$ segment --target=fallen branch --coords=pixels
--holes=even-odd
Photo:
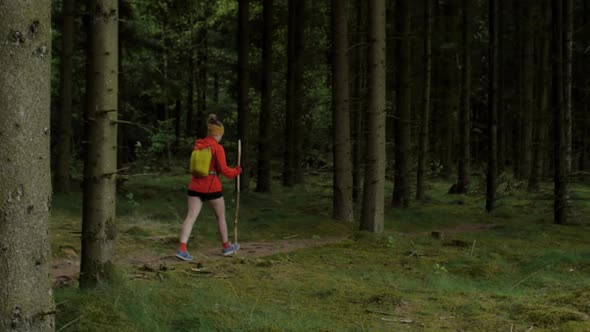
[[[55,332],[59,332],[63,330],[74,323],[81,319],[84,315],[80,315],[80,316],[67,324],[62,327],[58,330]]]
[[[513,289],[525,281],[531,278],[537,274],[546,269],[544,267],[542,268],[530,275],[526,277],[520,281],[516,284],[512,286],[509,290],[511,290]]]
[[[366,312],[371,313],[379,314],[383,315],[392,316],[395,314],[379,311],[370,309],[366,309]]]

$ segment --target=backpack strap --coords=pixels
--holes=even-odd
[[[217,163],[215,158],[215,154],[214,151],[213,146],[209,146],[209,148],[211,151],[212,157],[212,161],[210,161],[214,164],[213,166],[214,170],[209,169],[209,175],[211,175],[218,176],[217,167]]]

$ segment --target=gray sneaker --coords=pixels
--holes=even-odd
[[[182,260],[187,261],[191,261],[193,260],[193,256],[192,256],[187,252],[189,251],[182,251],[179,249],[176,254],[176,257]]]
[[[233,254],[237,252],[240,248],[240,246],[237,242],[236,244],[230,244],[230,246],[226,249],[224,249],[223,248],[222,253],[224,256],[228,256]]]

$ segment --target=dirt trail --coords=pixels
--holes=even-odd
[[[270,242],[245,242],[241,243],[241,249],[236,257],[262,257],[269,256],[274,254],[291,252],[299,249],[319,247],[330,244],[340,242],[346,239],[346,236],[330,237],[319,239],[303,239],[293,238]],[[124,256],[120,256],[116,258],[117,263],[138,266],[150,265],[156,268],[161,264],[172,265],[183,263],[173,255],[163,255],[157,252],[144,248],[128,253]],[[79,262],[79,257],[71,257],[54,259],[50,273],[55,287],[67,285],[77,279],[80,267]],[[454,227],[436,230],[445,234],[456,234],[480,231],[494,228],[496,224],[465,224]],[[215,247],[193,252],[195,262],[199,262],[224,258],[219,247]],[[422,236],[430,236],[431,232],[414,232],[412,233],[402,233],[403,236],[414,238]]]

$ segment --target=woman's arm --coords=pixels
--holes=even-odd
[[[216,163],[217,171],[222,174],[226,177],[231,179],[237,177],[241,172],[241,168],[238,166],[234,168],[227,167],[227,164],[225,152],[223,146],[217,144],[217,148],[215,152],[215,159]]]

